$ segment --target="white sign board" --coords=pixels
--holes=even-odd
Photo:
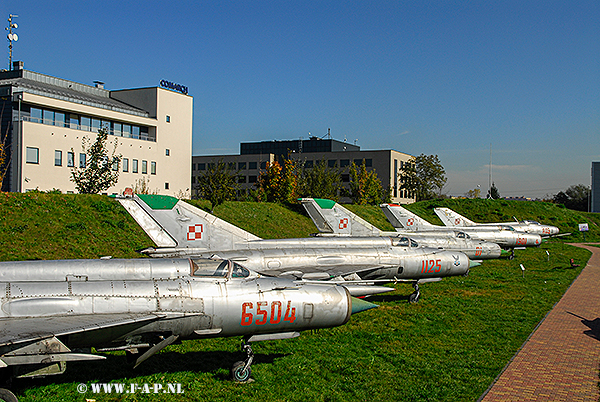
[[[589,231],[589,227],[587,223],[582,223],[584,224],[579,224],[579,231]]]

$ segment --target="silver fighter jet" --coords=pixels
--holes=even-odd
[[[417,301],[419,296],[418,283],[437,281],[443,277],[467,274],[471,265],[469,258],[463,253],[421,247],[389,237],[351,238],[324,238],[274,239],[264,240],[189,204],[172,197],[155,195],[138,195],[131,198],[119,198],[120,202],[154,241],[159,248],[143,250],[149,255],[155,257],[192,255],[206,257],[215,256],[241,262],[248,268],[268,276],[288,276],[306,280],[339,280],[355,297],[389,291],[389,287],[373,286],[379,281],[410,281],[416,289],[409,301]]]
[[[474,239],[482,240],[496,243],[503,248],[512,250],[510,258],[514,258],[514,249],[518,248],[539,246],[542,240],[540,235],[516,231],[515,229],[508,225],[499,225],[497,226],[473,227],[464,227],[460,229],[468,234]],[[382,204],[380,206],[390,223],[398,230],[404,231],[433,232],[450,232],[456,229],[444,226],[434,225],[423,219],[399,205],[391,204]]]
[[[308,284],[283,278],[264,277],[234,262],[222,260],[184,258],[180,259],[81,260],[0,262],[0,285],[4,290],[0,296],[0,371],[13,378],[43,376],[63,373],[68,361],[103,360],[104,356],[90,353],[91,346],[100,352],[124,350],[136,366],[169,344],[186,339],[243,336],[245,359],[234,364],[230,372],[234,381],[246,381],[250,378],[253,353],[249,342],[297,337],[302,330],[333,327],[345,324],[353,313],[372,308],[377,305],[351,297],[345,287],[326,284]],[[0,399],[16,402],[16,397],[8,390],[1,389]]]
[[[500,223],[476,223],[448,208],[433,208],[436,214],[444,224],[445,226],[458,228],[469,227],[486,227],[504,225],[508,225],[521,232],[537,234],[541,236],[553,236],[559,234],[559,229],[555,226],[542,224],[535,221],[528,220]]]
[[[471,260],[500,258],[503,251],[498,244],[479,240],[471,240],[469,235],[458,230],[444,233],[411,232],[407,231],[399,232],[382,231],[368,222],[332,200],[322,199],[305,198],[299,200],[317,227],[321,235],[356,236],[362,237],[385,236],[402,238],[405,243],[411,241],[421,246],[465,253]]]

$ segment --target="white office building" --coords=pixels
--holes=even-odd
[[[107,190],[108,194],[122,193],[124,189],[145,186],[149,192],[168,195],[190,195],[193,104],[193,98],[187,94],[187,88],[162,80],[161,86],[118,90],[105,90],[102,82],[95,82],[95,86],[82,84],[26,70],[21,62],[15,62],[13,70],[0,72],[0,93],[1,127],[9,153],[8,171],[2,185],[4,191],[23,192],[33,190],[46,191],[56,189],[64,193],[76,192],[75,183],[70,180],[72,167],[85,167],[87,157],[82,146],[85,136],[92,144],[100,127],[105,127],[110,133],[107,143],[112,151],[112,143],[117,140],[116,153],[122,155],[122,163],[118,166],[119,176],[117,184]]]

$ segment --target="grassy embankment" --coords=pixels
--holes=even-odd
[[[253,370],[254,383],[239,385],[227,380],[229,366],[241,357],[238,338],[202,341],[188,341],[168,347],[134,370],[128,367],[122,354],[109,354],[105,362],[70,363],[66,374],[45,379],[17,380],[14,384],[21,401],[62,400],[133,401],[144,400],[185,401],[208,400],[235,401],[374,401],[391,400],[414,401],[475,401],[489,385],[581,270],[569,267],[570,257],[583,264],[590,253],[563,243],[583,240],[579,232],[571,236],[546,242],[538,249],[517,251],[515,260],[488,261],[472,270],[468,277],[449,278],[441,282],[423,285],[420,304],[409,305],[406,298],[412,290],[408,284],[398,284],[392,294],[374,298],[380,308],[356,315],[343,327],[304,334],[298,339],[257,343],[253,345],[256,355]],[[0,194],[0,236],[2,243],[1,260],[34,258],[96,258],[103,255],[122,257],[136,256],[134,250],[152,245],[150,241],[114,200],[98,196]],[[588,241],[599,240],[598,215],[573,212],[548,204],[477,200],[444,204],[477,221],[511,220],[512,215],[555,224],[563,231],[576,231],[578,223],[589,222]],[[316,230],[309,218],[277,205],[246,203],[227,203],[214,211],[216,215],[265,238],[303,236]],[[77,393],[78,383],[111,382],[128,384],[181,383],[185,393],[178,395],[137,393],[132,395]],[[350,206],[353,210],[383,229],[388,229],[378,208]],[[409,207],[435,224],[431,203],[419,203]],[[526,266],[524,278],[518,264]]]

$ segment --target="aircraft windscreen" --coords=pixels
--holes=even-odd
[[[516,230],[511,226],[509,226],[503,225],[502,227],[501,225],[501,230],[514,231]]]
[[[410,239],[410,247],[415,247],[413,248],[419,247],[418,243],[412,239]]]
[[[395,243],[393,243],[394,246],[403,247],[409,247],[410,243],[410,242],[409,238],[405,237],[400,237],[402,238],[398,238]]]
[[[228,261],[224,260],[195,259],[192,260],[193,272],[193,276],[214,277],[226,277],[228,270]]]
[[[234,262],[233,264],[232,275],[233,278],[244,278],[249,276],[250,274],[249,270],[242,266]]]

